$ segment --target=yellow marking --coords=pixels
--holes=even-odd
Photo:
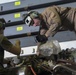
[[[18,26],[17,29],[17,31],[22,31],[23,29],[23,27],[22,26]]]
[[[20,18],[20,13],[16,13],[15,15],[14,13],[14,18]]]
[[[17,6],[21,5],[21,2],[20,1],[16,1],[15,4],[15,6]]]

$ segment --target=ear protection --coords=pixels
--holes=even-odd
[[[25,24],[29,26],[34,24],[33,19],[34,18],[39,18],[40,13],[39,15],[39,13],[35,11],[32,11],[27,14],[25,14],[24,19]]]

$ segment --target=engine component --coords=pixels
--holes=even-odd
[[[56,40],[51,40],[53,41],[50,41],[44,44],[41,44],[39,47],[39,49],[42,48],[42,53],[44,49],[45,50],[48,50],[49,47],[49,51],[53,51],[48,55],[50,56],[46,55],[45,51],[44,50],[44,55],[42,56],[32,55],[20,57],[17,58],[20,60],[18,63],[18,60],[12,59],[15,61],[11,61],[15,63],[15,64],[14,68],[13,66],[11,72],[13,75],[23,75],[21,74],[26,75],[24,74],[31,75],[65,75],[63,74],[68,75],[76,75],[76,62],[74,61],[75,59],[75,52],[76,50],[74,49],[68,49],[68,48],[65,50],[61,50],[59,44]],[[54,54],[55,49],[56,51]],[[9,68],[11,69],[12,68],[8,67]],[[55,59],[56,57],[56,61]],[[17,62],[15,62],[16,60]]]
[[[53,67],[53,75],[58,75],[56,74],[64,75],[65,72],[65,75],[76,75],[76,70],[72,69],[73,68],[68,67],[65,65],[61,64],[57,64],[57,65]]]
[[[42,43],[38,46],[38,50],[36,50],[40,52],[39,53],[43,56],[51,56],[53,54],[58,54],[61,50],[59,43],[57,40],[53,40],[49,41],[45,42],[47,43]]]

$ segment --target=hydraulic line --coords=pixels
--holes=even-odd
[[[34,75],[37,75],[33,68],[31,67],[33,66],[29,66],[31,70]]]

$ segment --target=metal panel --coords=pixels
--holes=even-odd
[[[4,18],[6,21],[6,23],[17,21],[23,20],[22,15],[28,12],[29,11],[24,11],[22,12],[12,13],[10,14],[0,15],[0,18]],[[45,8],[40,8],[42,9],[37,9],[34,11],[39,11],[40,14]],[[17,15],[19,16],[14,16]]]
[[[7,7],[7,5],[5,5],[5,7],[4,6],[1,6],[1,12],[0,12],[0,15],[4,15],[5,14],[15,13],[15,12],[22,12],[22,11],[34,10],[34,9],[44,8],[44,7],[47,7],[52,5],[61,5],[61,4],[67,4],[68,3],[76,2],[75,0],[67,0],[66,2],[65,0],[59,0],[59,1],[50,1],[49,3],[48,0],[47,0],[47,2],[42,0],[40,1],[38,0],[38,2],[37,1],[35,2],[34,0],[32,3],[31,1],[29,3],[31,2],[31,4],[29,4],[27,3],[29,1],[21,3],[21,1],[14,2],[14,5],[15,7],[13,7],[13,5],[10,3],[11,5],[8,4],[8,7],[10,6],[11,9],[8,8],[5,8],[5,7]],[[21,5],[25,5],[24,3],[27,3],[27,4],[26,4],[27,6],[21,7]],[[15,8],[16,7],[18,6],[18,8]],[[31,5],[31,4],[33,4]],[[19,7],[20,6],[20,8]],[[39,3],[39,4],[38,4]],[[27,4],[28,4],[28,5]],[[4,8],[5,8],[5,9]],[[13,9],[14,8],[14,9]]]
[[[6,28],[4,31],[4,35],[7,36],[15,36],[16,35],[29,33],[38,32],[39,30],[39,26],[35,27],[31,26],[30,27],[23,24],[24,25],[20,25],[7,27]]]
[[[10,10],[20,8],[27,6],[36,5],[45,3],[58,1],[60,0],[18,0],[20,1],[16,1],[8,3],[0,4],[0,7],[3,7],[3,10],[2,11]]]
[[[71,3],[59,5],[59,6],[66,7],[71,7],[76,8],[76,2],[72,3]]]
[[[20,8],[22,8],[32,6],[28,9],[30,9],[29,11],[31,10],[35,10],[40,12],[40,13],[44,11],[45,7],[47,7],[55,4],[61,6],[68,7],[66,6],[71,7],[76,7],[76,0],[20,0],[20,3],[15,4],[16,2],[17,1],[3,4],[0,4],[1,9],[0,10],[1,10],[0,13],[5,11],[5,14],[3,15],[0,14],[0,18],[5,18],[5,19],[7,23],[9,22],[13,22],[17,21],[22,20],[22,15],[27,12],[29,10],[24,11],[26,10]],[[13,43],[13,45],[16,39],[20,39],[21,43],[22,50],[25,50],[25,53],[22,55],[25,55],[27,50],[28,50],[29,54],[32,49],[33,51],[33,46],[36,46],[37,45],[35,38],[36,35],[28,36],[27,37],[23,36],[22,37],[19,35],[24,34],[32,32],[36,32],[40,29],[37,27],[31,27],[33,26],[29,27],[23,24],[15,25],[14,24],[11,26],[6,27],[5,32],[4,30],[4,35],[8,37],[10,36],[14,36],[18,35],[20,36],[14,38],[8,39]],[[57,39],[60,43],[62,48],[63,45],[61,44],[65,44],[65,42],[70,41],[76,40],[76,36],[74,32],[66,31],[62,31],[64,32],[59,32],[52,38],[53,37],[49,37],[49,40],[53,39]],[[17,13],[20,13],[20,17],[16,18],[15,17],[14,15]],[[65,48],[69,47],[68,48],[70,47],[75,47],[75,46],[72,41],[73,46],[72,44],[71,46],[69,44],[69,46],[66,44],[68,46],[66,47]],[[64,3],[68,2],[66,1],[75,1],[74,3],[70,3],[64,4]],[[21,31],[19,28],[19,32],[17,29],[19,26],[23,28]],[[8,11],[10,10],[9,14],[8,15],[6,11]],[[8,53],[7,55],[4,57],[7,57]],[[58,3],[56,2],[61,1]],[[16,11],[10,11],[13,10],[14,10]],[[35,47],[35,48],[36,49],[38,47]],[[14,9],[19,9],[17,10]],[[33,54],[32,52],[31,54]],[[31,48],[28,48],[29,47]]]
[[[54,37],[49,37],[48,41],[49,40],[54,40],[55,39],[59,41],[59,42],[63,42],[68,41],[76,40],[76,36],[74,32],[66,31],[61,32],[57,33]],[[37,42],[35,36],[29,36],[27,37],[23,37],[10,39],[10,40],[13,44],[15,40],[18,39],[21,41],[21,47],[36,46],[37,44]]]
[[[8,24],[8,22],[20,21],[19,20],[22,20],[22,16],[24,13],[27,13],[27,11],[22,11],[22,12],[15,12],[15,13],[5,14],[5,15],[0,15],[0,18],[5,18],[5,19]],[[73,3],[63,4],[58,6],[63,6],[63,7],[67,7],[68,6],[68,7],[76,7],[76,2]],[[43,11],[45,8],[40,8],[40,9],[32,9],[40,12],[40,13],[43,12]],[[18,17],[15,17],[15,15],[18,15],[19,14],[19,16]],[[21,5],[25,5],[25,4],[21,4]],[[10,3],[7,3],[7,4],[10,4]],[[25,0],[23,0],[24,2]],[[9,7],[9,5],[7,5]],[[7,7],[6,9],[8,9]],[[9,9],[12,10],[12,9]],[[35,3],[36,4],[36,3]],[[5,5],[5,4],[4,5]],[[71,5],[71,6],[70,5]],[[21,7],[21,6],[20,6]],[[11,7],[10,7],[11,8]],[[13,7],[12,7],[13,8]],[[14,8],[15,9],[15,8]]]
[[[55,5],[57,1],[62,1],[62,0],[51,0],[50,2],[49,0],[46,1],[46,0],[32,0],[30,1],[30,0],[27,1],[27,0],[21,0],[20,3],[17,4],[17,5],[15,4],[16,3],[16,1],[15,2],[5,3],[4,4],[0,4],[0,7],[1,7],[1,11],[6,11],[6,10],[13,10],[13,9],[18,9],[18,8],[27,7],[27,6],[34,6],[35,5],[45,4],[45,5],[42,5],[42,7],[44,6],[44,8],[41,8],[39,7],[39,9],[33,9],[33,10],[39,11],[40,13],[43,12],[44,9],[45,9],[45,6],[47,7],[47,5],[46,5],[47,3],[52,3],[52,2],[55,2]],[[6,28],[4,32],[5,34],[4,34],[5,36],[16,36],[16,35],[21,35],[21,34],[29,33],[29,32],[37,32],[40,29],[38,27],[37,28],[36,27],[35,28],[31,26],[31,27],[29,27],[23,24],[20,25],[13,25],[13,26],[6,27]],[[8,23],[8,22],[15,22],[15,21],[19,21],[22,20],[22,15],[28,11],[20,11],[20,12],[10,13],[10,14],[0,15],[0,18],[5,18],[6,21]],[[74,33],[72,33],[68,31],[68,32],[60,32],[60,33],[58,33],[54,36],[55,39],[59,40],[59,41],[68,41],[68,40],[73,40],[73,39],[76,39],[76,38],[74,38],[75,36]],[[76,7],[76,5],[75,4],[76,4],[76,2],[75,3],[67,3],[67,4],[62,4],[62,3],[59,6],[65,6],[66,7],[66,6],[69,6],[70,7],[70,4],[72,7]],[[23,30],[20,31],[17,31],[17,27],[21,26],[21,27],[23,27]],[[17,18],[15,16],[16,13],[20,13],[20,16]],[[29,43],[30,41],[28,40],[27,45],[26,46],[30,46],[30,43]],[[25,37],[22,37],[22,38],[18,36],[18,38],[21,38],[21,41],[25,39],[22,39],[22,38],[25,38]],[[31,43],[31,45],[35,45],[35,43]],[[22,46],[23,46],[24,42],[22,43]],[[31,42],[33,42],[33,40],[31,40]],[[31,37],[34,37],[34,36],[31,36]],[[12,40],[13,38],[9,40]],[[31,39],[30,37],[29,39]],[[50,4],[49,5],[50,6]],[[65,34],[65,33],[67,33]],[[70,36],[68,37],[68,36]],[[16,38],[16,39],[18,39]],[[71,0],[70,0],[71,1]],[[73,0],[74,1],[74,0]],[[19,2],[19,1],[18,1]],[[3,7],[3,8],[2,8]],[[62,38],[61,38],[62,37]],[[15,39],[15,38],[14,38]],[[28,39],[28,38],[27,38]],[[51,38],[50,38],[51,39]]]
[[[16,1],[18,0],[0,0],[0,4],[2,4],[10,2]]]
[[[28,46],[30,47],[25,47],[21,48],[21,52],[23,52],[19,55],[21,56],[24,56],[36,54],[37,48],[37,46]],[[64,50],[62,49],[66,50],[66,48],[74,48],[72,47],[76,48],[76,40],[72,41],[68,41],[59,43],[62,50]],[[15,57],[17,56],[13,54],[6,51],[5,50],[5,54],[4,58],[10,58]]]
[[[30,36],[26,37],[23,37],[11,39],[10,40],[14,45],[15,40],[18,39],[21,41],[21,47],[24,47],[35,46],[37,45],[37,43],[35,39],[35,36]]]

